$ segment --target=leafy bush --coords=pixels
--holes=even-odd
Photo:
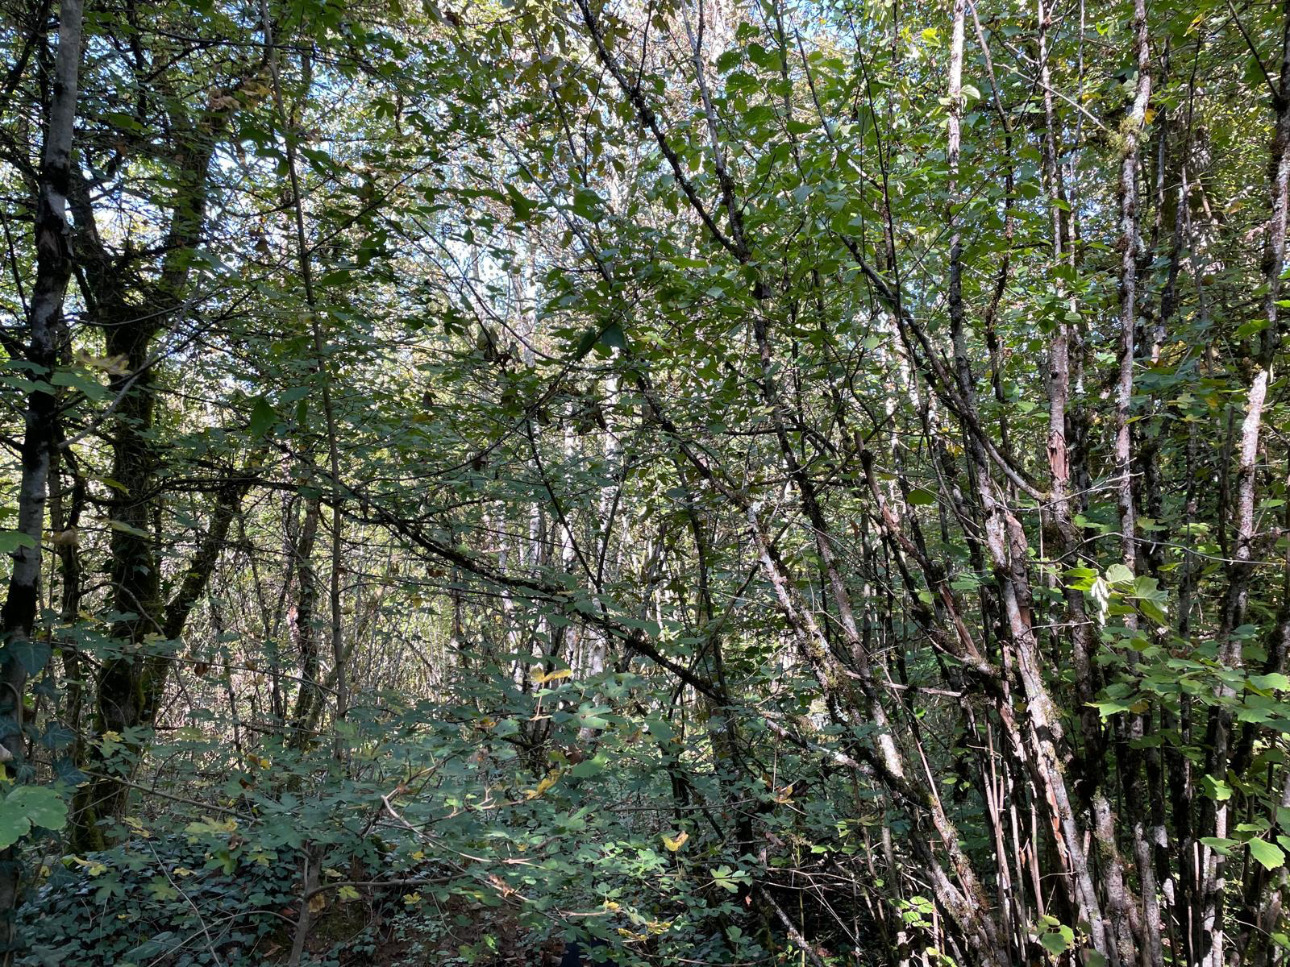
[[[294,866],[258,857],[213,858],[201,844],[176,834],[155,839],[137,838],[110,850],[64,859],[18,911],[18,926],[31,944],[31,952],[18,962],[23,967],[50,967],[66,964],[88,967],[225,965],[229,967],[264,963],[264,948],[289,925],[283,913],[297,897]]]

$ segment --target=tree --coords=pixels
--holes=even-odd
[[[37,268],[27,312],[27,344],[6,340],[6,350],[25,363],[30,387],[26,396],[18,494],[18,528],[5,534],[13,561],[0,620],[4,644],[0,666],[6,693],[0,698],[0,742],[6,773],[24,782],[32,778],[25,751],[30,725],[23,720],[27,679],[45,666],[49,652],[36,636],[41,580],[41,552],[51,463],[56,445],[56,401],[53,378],[66,333],[64,301],[72,269],[68,240],[67,203],[74,162],[74,134],[82,43],[83,5],[77,0],[65,0],[59,7],[58,42],[40,164],[35,174],[34,226]],[[39,787],[17,786],[5,796],[5,847],[0,858],[0,950],[11,951],[15,943],[14,916],[21,880],[21,858],[14,844],[32,825],[57,828],[66,817]]]
[[[61,664],[23,666],[31,768],[11,795],[74,799],[70,850],[23,914],[59,956],[244,958],[303,963],[330,943],[327,923],[396,923],[430,947],[499,961],[562,924],[610,943],[623,962],[1222,964],[1284,962],[1290,779],[1286,759],[1290,587],[1281,338],[1290,130],[1290,8],[1160,4],[739,5],[713,0],[660,4],[356,5],[292,3],[115,5],[94,14],[70,184],[74,328],[55,342],[47,385],[28,373],[28,338],[7,341],[9,384],[44,408],[51,524],[28,502],[10,540],[33,582],[43,545],[56,557],[60,595],[36,591],[23,640],[60,651]],[[43,18],[10,17],[8,99],[28,118],[43,112]],[[136,920],[80,938],[76,877],[104,900],[150,894]],[[11,243],[9,307],[54,271],[41,248]],[[5,120],[5,184],[27,181],[23,122]],[[14,853],[43,864],[63,850],[50,832]],[[169,882],[198,855],[210,895]],[[9,199],[5,225],[34,217]]]

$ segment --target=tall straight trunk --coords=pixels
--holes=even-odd
[[[105,660],[96,679],[95,729],[99,734],[114,732],[123,735],[125,752],[135,762],[107,764],[94,744],[88,747],[95,778],[77,791],[73,843],[78,850],[101,848],[104,844],[98,821],[122,814],[129,789],[112,774],[133,769],[144,747],[141,731],[150,728],[162,699],[169,672],[171,652],[164,633],[168,623],[154,526],[158,504],[157,473],[162,455],[155,438],[157,407],[153,352],[155,340],[181,307],[190,272],[192,250],[198,243],[205,218],[213,144],[208,135],[189,130],[179,149],[176,193],[166,240],[167,256],[157,281],[138,294],[126,286],[124,274],[98,235],[87,185],[75,185],[76,249],[95,299],[93,322],[103,330],[107,355],[119,361],[108,382],[117,404],[110,425],[113,489],[109,507],[111,599],[117,617],[110,630],[121,651]]]
[[[1083,835],[1064,777],[1063,734],[1054,703],[1043,680],[1043,664],[1033,626],[1025,534],[995,489],[990,458],[980,435],[968,434],[968,450],[984,522],[984,541],[998,586],[1003,609],[1004,630],[1011,647],[1027,704],[1028,720],[1019,739],[1048,809],[1064,870],[1063,879],[1069,900],[1079,919],[1087,923],[1093,949],[1105,955],[1118,952],[1121,960],[1131,958],[1133,944],[1122,918],[1112,912],[1109,935],[1104,922]],[[978,418],[971,365],[966,352],[965,311],[961,289],[962,251],[956,213],[962,103],[961,73],[963,57],[965,0],[955,0],[951,44],[948,99],[947,152],[950,203],[947,213],[950,241],[948,308],[955,355],[954,379],[960,418]],[[1114,871],[1119,864],[1111,857],[1110,868]],[[1057,468],[1065,474],[1064,462]]]
[[[1254,373],[1247,393],[1245,415],[1240,432],[1232,543],[1228,551],[1227,586],[1220,623],[1219,657],[1226,668],[1239,669],[1244,661],[1241,637],[1235,632],[1246,620],[1249,589],[1255,567],[1256,505],[1257,475],[1262,423],[1274,361],[1281,344],[1279,301],[1286,252],[1287,210],[1290,205],[1290,0],[1284,0],[1280,74],[1271,102],[1277,116],[1269,159],[1268,216],[1261,266],[1264,285],[1262,309],[1266,324],[1258,335]],[[1216,850],[1209,851],[1202,884],[1201,926],[1209,935],[1205,967],[1221,967],[1224,960],[1224,870],[1227,860]],[[1208,774],[1222,777],[1227,771],[1232,724],[1231,706],[1220,703],[1212,709],[1207,737],[1210,751],[1205,765]],[[1201,827],[1215,837],[1226,837],[1229,825],[1228,801],[1208,807]],[[1280,908],[1280,884],[1266,898],[1265,910],[1274,903]]]
[[[297,749],[307,748],[312,738],[308,726],[313,716],[314,706],[323,700],[318,687],[320,664],[317,615],[318,581],[313,558],[321,511],[321,500],[316,497],[307,497],[305,501],[304,518],[296,532],[289,535],[296,595],[292,625],[292,634],[299,656],[300,677],[297,695],[291,718],[289,742]]]
[[[267,0],[261,0],[259,10],[274,107],[286,150],[287,172],[290,189],[296,259],[303,288],[325,423],[327,464],[331,497],[330,572],[328,585],[330,621],[329,626],[336,700],[336,721],[343,719],[348,708],[348,679],[343,627],[341,575],[343,554],[343,527],[337,417],[333,397],[332,376],[327,358],[327,340],[314,283],[312,253],[307,239],[303,196],[299,172],[297,142],[299,127],[288,114],[283,91],[278,50]],[[304,68],[306,93],[312,80],[311,64],[306,59]],[[312,713],[316,720],[322,708],[318,705]],[[309,472],[312,477],[313,459],[309,456]],[[338,734],[336,749],[339,756],[341,741]]]
[[[80,521],[87,503],[88,491],[87,483],[71,450],[64,449],[65,437],[60,426],[56,431],[56,445],[53,449],[50,472],[50,520],[51,540],[57,557],[60,589],[59,618],[63,625],[71,627],[79,618],[84,587],[84,567],[79,548]],[[80,738],[86,664],[77,647],[64,647],[62,656],[65,690],[63,721]],[[60,476],[61,466],[68,465],[71,478],[70,493],[63,490]]]
[[[1068,565],[1078,561],[1082,539],[1074,524],[1070,494],[1072,471],[1068,431],[1071,421],[1071,325],[1065,317],[1056,322],[1049,344],[1047,377],[1049,404],[1047,447],[1050,476],[1050,502],[1048,511],[1052,521],[1052,537]],[[1082,800],[1089,801],[1101,778],[1102,732],[1096,710],[1090,705],[1096,691],[1093,626],[1088,617],[1083,592],[1065,583],[1063,592],[1069,614],[1072,663],[1075,676],[1075,692],[1079,705],[1082,742],[1081,754],[1077,760],[1079,789]],[[1052,89],[1049,59],[1048,8],[1043,0],[1037,0],[1038,52],[1045,121],[1042,149],[1043,172],[1049,196],[1054,266],[1075,265],[1075,251],[1070,239],[1070,209],[1059,163],[1058,122]],[[1067,303],[1073,312],[1077,307],[1074,297]]]
[[[1133,24],[1137,78],[1129,120],[1125,126],[1118,187],[1120,228],[1119,340],[1119,369],[1116,387],[1114,462],[1120,524],[1121,560],[1134,573],[1137,562],[1136,531],[1136,512],[1132,472],[1131,410],[1132,404],[1138,307],[1138,263],[1141,247],[1138,178],[1140,163],[1139,142],[1151,93],[1150,58],[1145,0],[1135,0]],[[1125,622],[1135,627],[1132,615],[1125,615]]]
[[[1140,143],[1146,123],[1152,85],[1146,0],[1135,0],[1132,26],[1137,76],[1127,122],[1122,127],[1123,138],[1117,194],[1119,203],[1119,349],[1115,401],[1114,471],[1120,527],[1120,559],[1131,574],[1138,572],[1136,488],[1133,479],[1132,407],[1134,390],[1139,300],[1138,267],[1142,248],[1139,193]],[[1138,916],[1125,874],[1105,792],[1099,789],[1094,798],[1094,832],[1106,872],[1108,909],[1123,961],[1132,955],[1131,921]],[[1117,724],[1117,759],[1122,796],[1137,798],[1143,794],[1139,773],[1141,758],[1136,749],[1145,727],[1142,714],[1133,712]],[[1148,960],[1159,947],[1158,913],[1146,922]],[[1129,612],[1120,618],[1130,633],[1137,630],[1137,613]],[[1130,663],[1137,659],[1131,650],[1125,654]],[[1154,896],[1148,898],[1149,909],[1155,910]]]
[[[164,254],[157,274],[135,271],[133,250],[115,253],[99,235],[91,185],[76,171],[69,186],[73,217],[73,248],[89,304],[88,321],[102,330],[107,354],[118,361],[109,383],[116,404],[106,424],[112,451],[110,565],[112,609],[120,616],[111,627],[121,651],[104,661],[96,680],[95,727],[98,732],[115,731],[124,735],[126,753],[137,764],[163,697],[176,642],[209,577],[212,564],[232,518],[227,507],[240,501],[242,490],[220,487],[208,531],[193,559],[181,572],[187,576],[169,603],[163,597],[157,541],[163,494],[158,482],[164,451],[157,439],[156,341],[182,316],[190,290],[194,251],[202,243],[211,191],[211,165],[217,146],[228,131],[234,111],[244,109],[246,101],[227,96],[225,106],[199,108],[174,97],[153,102],[166,110],[165,127],[172,149],[166,154],[168,198],[157,203],[168,222],[158,250]],[[96,820],[120,814],[129,788],[110,774],[132,764],[104,762],[97,744],[87,744],[91,767],[101,775],[79,789],[72,845],[81,851],[103,845]],[[119,142],[123,155],[133,151],[155,157],[151,143],[144,144],[132,130],[121,130]],[[263,62],[230,81],[230,89],[254,98],[248,88],[262,76]],[[139,77],[140,87],[158,81]]]
[[[971,372],[965,329],[965,313],[962,294],[962,236],[958,209],[962,201],[959,189],[959,170],[961,154],[961,128],[963,109],[962,74],[964,57],[966,0],[953,0],[948,88],[947,151],[948,176],[946,218],[949,233],[948,304],[954,353],[955,372],[961,394],[972,392]]]
[[[40,595],[41,549],[52,456],[57,438],[57,395],[52,380],[64,335],[63,307],[73,264],[68,243],[67,199],[73,168],[74,127],[82,43],[83,3],[79,0],[65,0],[60,4],[58,49],[36,199],[35,234],[37,273],[28,310],[28,343],[26,359],[34,385],[26,400],[18,498],[18,530],[25,542],[15,552],[4,605],[0,610],[0,633],[5,645],[0,657],[0,754],[10,775],[26,778],[23,705],[28,676],[38,669],[30,658]],[[0,852],[0,950],[11,951],[15,945],[14,914],[20,896],[21,868],[17,845]]]

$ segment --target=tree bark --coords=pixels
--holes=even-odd
[[[57,393],[51,381],[65,336],[64,303],[73,265],[68,241],[67,200],[73,169],[74,133],[82,42],[83,6],[81,0],[64,0],[60,5],[55,73],[36,199],[35,237],[38,269],[28,312],[28,344],[26,358],[34,385],[27,398],[21,454],[18,531],[25,542],[13,553],[13,566],[0,619],[4,648],[0,655],[0,750],[8,773],[21,780],[30,777],[25,758],[23,710],[27,679],[43,662],[35,661],[34,635],[40,595],[41,549],[52,456],[57,438]],[[17,844],[0,853],[0,951],[7,953],[15,947],[14,912],[20,896],[21,870]]]

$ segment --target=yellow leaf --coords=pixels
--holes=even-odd
[[[85,368],[98,370],[111,375],[127,375],[130,371],[127,358],[124,354],[108,357],[94,357],[83,351],[77,351],[75,355],[75,361]]]
[[[107,871],[108,867],[99,861],[86,860],[72,855],[71,860],[78,865],[85,869],[90,876],[96,877]]]
[[[411,906],[420,902],[422,898],[418,891],[404,895],[403,900],[406,905]]]
[[[360,897],[358,890],[352,886],[347,885],[338,888],[338,896],[340,900],[345,901],[358,900]]]
[[[678,851],[687,841],[689,837],[688,832],[682,831],[675,837],[669,837],[665,835],[662,837],[664,844],[669,851],[674,852]]]
[[[541,796],[553,786],[558,781],[560,774],[558,770],[553,770],[539,782],[538,786],[534,789],[526,791],[525,795],[527,799],[534,799]]]
[[[572,669],[559,669],[548,673],[542,672],[538,672],[533,675],[533,682],[538,685],[570,678],[573,674]]]
[[[327,903],[326,896],[322,893],[317,893],[308,901],[308,908],[311,913],[318,913],[326,907]]]

